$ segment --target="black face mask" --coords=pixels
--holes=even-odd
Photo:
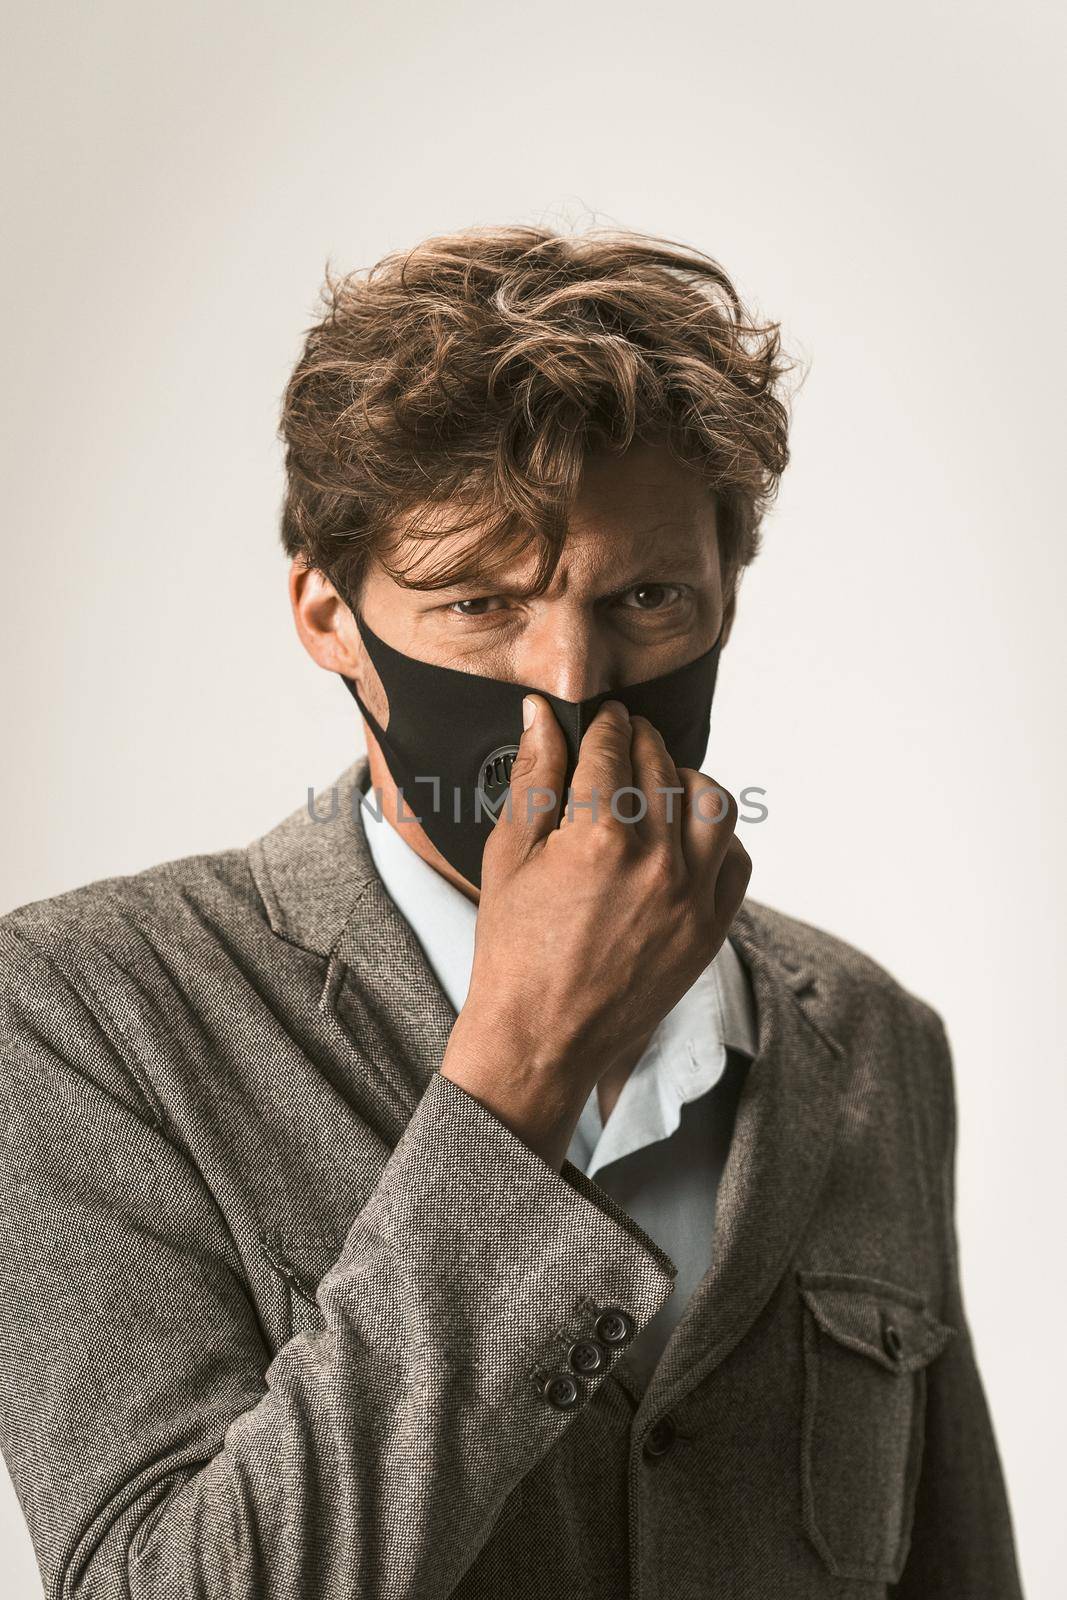
[[[665,674],[626,687],[605,690],[578,703],[559,698],[541,689],[427,663],[403,654],[376,636],[356,611],[356,619],[365,647],[382,683],[390,709],[388,730],[383,729],[362,701],[353,679],[340,675],[377,738],[393,780],[430,839],[447,861],[472,884],[480,887],[482,852],[506,797],[522,727],[522,699],[526,693],[538,693],[550,704],[567,740],[567,763],[561,800],[565,805],[582,739],[596,711],[607,699],[619,699],[631,713],[644,716],[658,729],[675,764],[697,768],[706,753],[721,637],[700,656]]]

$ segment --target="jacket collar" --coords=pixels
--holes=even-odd
[[[376,875],[359,812],[359,797],[369,783],[369,761],[364,754],[338,776],[330,786],[317,794],[309,787],[306,802],[249,847],[250,867],[274,934],[317,955],[330,956],[362,895]]]

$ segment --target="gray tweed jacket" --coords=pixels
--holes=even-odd
[[[569,1162],[558,1175],[475,1099],[437,1072],[455,1015],[374,869],[351,796],[369,783],[364,758],[338,779],[336,816],[316,823],[303,807],[250,847],[181,860],[31,904],[1,918],[0,1393],[3,1450],[31,1531],[48,1596],[82,1600],[445,1600],[675,1600],[703,1596],[732,1600],[1011,1600],[1020,1594],[1005,1488],[961,1302],[953,1210],[954,1118],[951,1061],[940,1019],[866,958],[832,938],[749,902],[731,934],[754,983],[760,1049],[746,1079],[718,1208],[715,1259],[642,1394],[619,1355],[673,1291],[674,1263],[602,1190]]]

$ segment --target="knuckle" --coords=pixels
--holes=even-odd
[[[626,854],[628,841],[624,838],[622,829],[598,822],[583,830],[585,848],[593,861],[609,867],[617,865]]]
[[[590,724],[587,736],[597,742],[602,741],[614,748],[624,745],[629,746],[631,730],[631,721],[624,708],[617,707],[613,702],[606,702],[598,711]]]
[[[598,753],[586,765],[580,781],[572,783],[573,794],[586,808],[586,814],[598,821],[605,816],[610,815],[611,802],[616,786],[610,761],[604,760],[602,753]],[[594,811],[589,810],[590,805],[594,807]],[[574,779],[579,779],[576,771]]]
[[[750,874],[752,869],[752,860],[750,854],[740,840],[736,836],[731,842],[730,854],[736,862],[739,870]]]
[[[716,885],[721,910],[723,900],[733,909],[739,906],[745,895],[752,874],[752,861],[746,849],[737,840],[733,840],[723,862]]]
[[[700,774],[692,790],[693,809],[703,820],[714,823],[727,831],[732,831],[736,823],[738,812],[737,802],[733,795],[715,780]]]

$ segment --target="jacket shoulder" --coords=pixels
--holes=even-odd
[[[178,948],[189,961],[227,946],[247,944],[251,925],[268,923],[244,847],[176,858],[131,874],[102,878],[44,899],[28,902],[0,916],[0,1052],[9,1071],[50,1075],[51,1081],[68,1080],[72,1072],[159,1120],[151,1088],[132,1064],[152,1035],[166,1033],[165,999]]]
[[[850,1061],[854,1070],[852,1093],[861,1100],[883,1094],[902,1095],[911,1108],[931,1161],[939,1160],[954,1136],[955,1094],[952,1055],[942,1016],[932,1005],[906,988],[887,968],[841,937],[762,905],[746,902],[743,915],[752,948],[772,958],[811,1024]]]
[[[746,901],[744,911],[756,943],[774,955],[786,972],[814,981],[835,1024],[847,1029],[849,1018],[871,1008],[882,1014],[902,1013],[934,1041],[940,1042],[944,1029],[942,1018],[934,1006],[907,988],[893,973],[867,953],[839,936],[758,902]]]
[[[131,924],[165,924],[179,914],[195,911],[252,915],[264,921],[265,910],[250,869],[248,848],[242,847],[184,856],[129,874],[102,878],[40,900],[28,902],[0,915],[0,941],[11,940],[47,947],[66,937],[81,933],[85,938],[105,943]]]

